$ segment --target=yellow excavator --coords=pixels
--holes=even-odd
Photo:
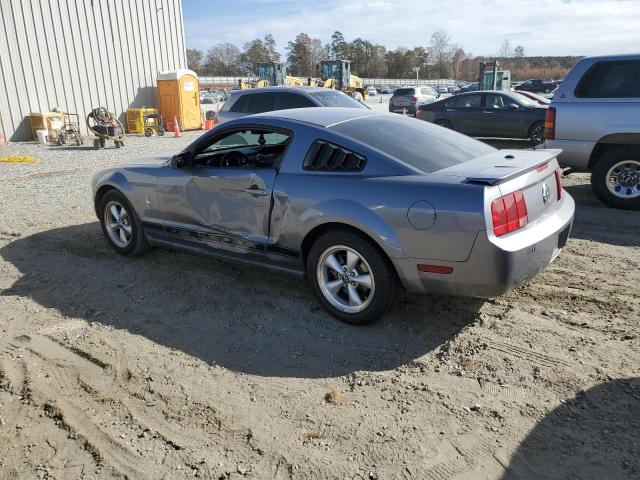
[[[258,74],[258,80],[255,82],[244,82],[243,80],[239,80],[239,87],[242,89],[256,88],[272,86],[305,86],[306,82],[300,78],[287,75],[287,71],[286,64],[277,62],[264,62],[255,64]]]
[[[364,87],[364,83],[362,79],[350,73],[350,61],[346,60],[328,60],[320,62],[320,66],[321,81],[320,85],[326,88],[330,88],[340,90],[348,94],[357,100],[362,102],[367,99],[367,92]]]

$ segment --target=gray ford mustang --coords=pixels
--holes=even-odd
[[[359,109],[327,108],[305,108],[266,113],[231,121],[208,132],[164,164],[123,167],[102,171],[93,178],[95,209],[107,241],[120,255],[138,255],[153,246],[189,249],[304,275],[324,308],[340,320],[357,325],[374,321],[393,305],[401,288],[409,292],[490,297],[499,295],[535,276],[556,258],[567,241],[574,214],[574,200],[562,190],[556,157],[559,150],[522,151],[498,150],[456,132],[411,118]]]

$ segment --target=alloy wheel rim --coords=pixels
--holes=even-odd
[[[125,208],[118,201],[110,201],[106,206],[104,212],[104,221],[107,232],[111,241],[117,246],[121,248],[127,247],[131,241],[132,231],[131,219]]]
[[[640,161],[634,160],[623,160],[613,165],[608,171],[606,177],[606,185],[610,192],[616,197],[626,199],[631,199],[640,196]]]
[[[373,274],[365,258],[353,248],[341,245],[337,245],[326,249],[321,255],[317,265],[317,281],[323,295],[330,304],[341,311],[347,313],[357,313],[366,309],[373,300],[375,289],[375,282]]]
[[[544,126],[537,126],[534,130],[532,136],[535,144],[538,145],[544,142]]]

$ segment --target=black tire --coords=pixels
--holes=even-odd
[[[114,140],[115,148],[119,148],[117,149],[121,148],[121,142],[117,140],[115,142]]]
[[[444,119],[439,119],[435,121],[434,124],[448,129],[454,130],[453,124],[448,120]]]
[[[98,211],[100,215],[100,221],[103,233],[110,246],[118,253],[125,256],[137,256],[147,251],[150,247],[146,238],[140,221],[136,213],[127,199],[119,190],[110,190],[101,199]],[[118,246],[112,239],[105,224],[106,212],[114,203],[123,206],[128,215],[128,223],[131,227],[131,235],[129,243],[125,246]]]
[[[101,148],[101,144],[100,140],[96,138],[94,141],[93,145],[95,150],[97,150]]]
[[[99,140],[100,148],[104,148],[106,144],[106,140],[104,138],[100,138]]]
[[[538,122],[533,124],[529,130],[528,137],[532,145],[536,146],[540,144],[544,143],[545,139],[544,138],[544,122]]]
[[[591,181],[592,188],[597,198],[606,205],[613,208],[628,210],[640,210],[640,195],[635,197],[625,198],[615,195],[610,188],[608,182],[608,174],[617,164],[621,164],[621,168],[625,170],[628,165],[630,174],[635,174],[635,178],[640,180],[640,171],[638,170],[640,161],[640,147],[618,147],[608,151],[602,155],[597,160],[592,170]],[[636,183],[635,189],[640,189],[640,184]],[[627,165],[623,161],[631,161]]]
[[[365,237],[355,233],[337,230],[326,233],[316,240],[312,246],[308,255],[306,268],[308,283],[324,309],[330,314],[342,322],[354,325],[364,325],[374,322],[391,309],[396,303],[399,292],[399,283],[394,269],[387,257],[373,242]],[[332,248],[337,248],[342,246],[352,249],[365,261],[369,268],[369,274],[373,276],[373,292],[363,302],[368,304],[363,310],[356,312],[346,312],[333,305],[324,294],[320,285],[318,265],[324,255]],[[340,291],[346,296],[346,292],[342,287]]]
[[[76,140],[76,144],[77,146],[81,146],[83,144],[83,140],[81,136],[77,136],[75,140]]]
[[[59,135],[57,141],[58,145],[61,146],[65,145],[66,142],[63,135]]]
[[[145,137],[151,137],[153,133],[153,130],[150,128],[146,128],[144,132]]]
[[[164,136],[165,132],[165,129],[162,127],[158,127],[156,132],[158,136]]]

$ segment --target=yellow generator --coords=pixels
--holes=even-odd
[[[321,69],[321,77],[324,87],[340,90],[348,94],[357,100],[362,102],[367,99],[367,92],[364,87],[364,83],[362,79],[350,73],[350,61],[346,60],[332,60],[330,61],[322,61],[320,65]]]

